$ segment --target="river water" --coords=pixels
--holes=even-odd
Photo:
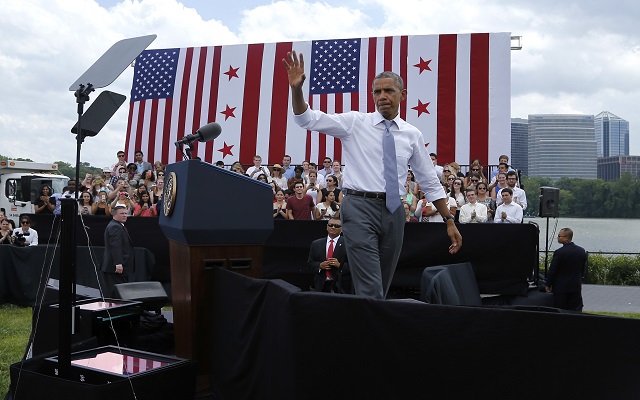
[[[569,218],[549,218],[549,229],[550,251],[561,247],[557,242],[557,236],[559,229],[567,227],[574,231],[573,242],[590,252],[619,252],[640,253],[640,219],[603,219]],[[537,223],[540,229],[540,250],[545,251],[547,218],[525,218],[524,223],[533,222]]]

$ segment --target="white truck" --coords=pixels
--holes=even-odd
[[[34,203],[38,199],[41,186],[46,184],[53,188],[53,193],[62,193],[62,189],[66,186],[69,178],[59,173],[57,164],[53,163],[39,163],[26,161],[4,160],[0,160],[0,209],[5,212],[6,217],[14,221],[17,228],[20,215],[25,214],[32,214],[35,212]]]

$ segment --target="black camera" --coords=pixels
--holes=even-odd
[[[26,242],[26,240],[25,236],[29,236],[31,234],[28,232],[16,232],[15,235],[14,244],[18,246],[25,246]]]

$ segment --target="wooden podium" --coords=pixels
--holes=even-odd
[[[163,199],[163,210],[159,211],[159,225],[170,243],[170,259],[176,356],[197,361],[198,369],[197,386],[200,391],[210,385],[211,357],[210,339],[212,326],[210,313],[211,307],[212,269],[224,268],[255,278],[260,278],[263,252],[263,245],[273,229],[273,196],[271,186],[246,177],[197,160],[189,160],[167,166]]]

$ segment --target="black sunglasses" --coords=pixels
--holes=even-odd
[[[28,221],[21,221],[21,224],[30,224],[30,222]]]
[[[329,223],[328,226],[331,227],[337,228],[341,228],[342,225],[340,224],[335,224]]]

